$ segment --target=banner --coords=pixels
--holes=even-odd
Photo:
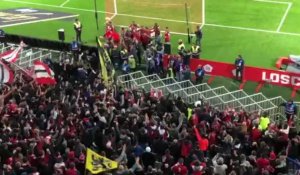
[[[15,63],[20,56],[20,54],[22,50],[22,46],[20,46],[14,49],[15,50],[10,50],[5,52],[1,54],[0,53],[0,57],[3,61],[4,60],[9,63]]]
[[[6,65],[4,63],[0,62],[0,84],[9,83],[7,84],[12,84],[14,80],[14,74],[10,68]]]
[[[88,170],[93,174],[97,174],[103,172],[109,171],[110,170],[115,169],[118,167],[118,163],[115,161],[109,159],[100,155],[88,148],[87,151],[86,162],[85,166],[87,170]]]
[[[34,63],[34,78],[37,84],[44,85],[44,84],[49,85],[55,85],[56,83],[56,81],[54,77],[54,72],[50,69],[48,65],[42,62],[43,61],[36,60]]]
[[[297,89],[300,88],[300,74],[278,70],[275,70],[255,67],[247,66],[245,66],[244,71],[244,80],[247,81],[251,81],[259,83],[265,83],[263,82],[269,83],[275,85],[288,87]],[[220,76],[228,78],[235,78],[235,68],[234,64],[206,60],[200,59],[191,59],[190,62],[190,67],[191,71],[195,71],[196,70],[198,65],[202,65],[207,74],[215,76]],[[167,67],[169,62],[169,57],[168,55],[164,57],[164,66]]]
[[[113,80],[114,75],[115,71],[113,65],[109,56],[105,48],[103,48],[103,46],[99,38],[97,38],[98,51],[99,59],[100,63],[101,75],[105,83],[106,84],[107,84],[109,80]]]

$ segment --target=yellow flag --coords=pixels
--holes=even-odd
[[[87,151],[86,162],[85,166],[87,170],[88,170],[93,174],[97,174],[103,172],[109,171],[110,170],[115,169],[118,167],[118,163],[115,161],[109,159],[100,155],[88,148]]]
[[[103,50],[101,41],[98,39],[97,38],[98,48],[98,52],[100,63],[101,74],[102,78],[104,81],[104,83],[107,83],[108,81],[108,74],[105,61],[103,57]]]
[[[107,51],[103,46],[99,38],[97,38],[98,52],[99,56],[100,64],[102,79],[103,79],[105,84],[108,85],[108,81],[111,80],[112,82],[115,72],[114,68],[108,53],[107,52]]]

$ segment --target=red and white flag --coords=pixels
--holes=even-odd
[[[13,63],[17,61],[17,60],[20,56],[20,54],[22,50],[22,46],[20,46],[14,49],[15,50],[10,50],[5,52],[1,54],[0,55],[0,59],[1,59],[9,63]]]
[[[56,84],[56,81],[54,77],[54,73],[49,67],[49,66],[41,61],[40,62],[39,60],[34,62],[34,71],[35,75],[34,77],[36,82],[39,84],[53,85]]]
[[[14,80],[14,75],[11,69],[6,65],[4,63],[0,62],[0,84],[2,84],[7,83],[12,84]]]

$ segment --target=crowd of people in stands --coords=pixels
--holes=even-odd
[[[299,151],[300,137],[295,131],[293,122],[274,123],[270,120],[267,112],[261,111],[253,113],[247,113],[243,109],[237,110],[228,106],[225,112],[211,106],[207,102],[200,100],[194,104],[187,104],[179,97],[175,97],[170,94],[164,94],[158,97],[156,93],[149,93],[137,88],[127,89],[117,82],[109,86],[105,85],[98,73],[98,61],[96,54],[86,52],[81,56],[80,63],[63,57],[60,62],[45,61],[54,70],[57,83],[54,87],[40,86],[36,85],[34,81],[28,81],[20,72],[16,77],[14,84],[10,86],[1,85],[0,108],[0,155],[1,175],[80,175],[89,174],[85,169],[86,148],[90,148],[101,155],[118,162],[118,168],[101,174],[124,175],[189,175],[272,175],[288,174],[287,156],[293,159],[299,159]],[[127,61],[122,53],[120,59],[116,59],[112,53],[112,58],[116,66],[125,65]],[[130,50],[126,47],[127,52],[139,55],[132,46]],[[140,54],[141,59],[146,58],[148,45],[144,55]],[[158,41],[154,34],[154,42]],[[92,66],[86,67],[86,63]],[[107,46],[112,43],[108,41]],[[128,42],[123,38],[123,42]]]

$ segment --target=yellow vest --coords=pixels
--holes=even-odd
[[[121,54],[125,55],[126,53],[127,55],[127,50],[125,49],[123,50],[121,50]]]
[[[75,28],[78,28],[76,29],[81,28],[81,24],[78,20],[77,24],[76,21],[74,24]]]
[[[133,56],[130,56],[128,60],[129,67],[132,69],[135,69],[136,67],[136,62]]]
[[[192,109],[190,108],[186,109],[188,110],[188,117],[187,115],[188,121],[192,115]]]
[[[178,51],[182,51],[180,50],[185,49],[185,47],[184,43],[180,44],[178,46]]]
[[[199,46],[194,47],[196,46],[192,46],[191,50],[192,48],[192,53],[197,53],[195,54],[199,53]]]
[[[270,122],[270,119],[267,117],[260,117],[259,129],[262,130],[266,130],[267,129]]]

